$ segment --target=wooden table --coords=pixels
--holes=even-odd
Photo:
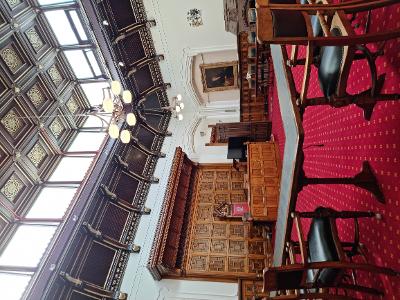
[[[286,52],[282,46],[278,45],[271,45],[271,50],[273,61],[280,107],[286,139],[283,158],[279,200],[278,214],[276,226],[273,265],[278,266],[282,265],[285,245],[291,234],[292,222],[290,214],[295,208],[298,192],[298,186],[297,181],[302,162],[302,147],[304,139],[304,132],[298,108],[296,104],[296,94],[294,81],[289,68],[286,64],[287,58]]]

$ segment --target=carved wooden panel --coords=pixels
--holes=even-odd
[[[100,224],[98,229],[102,232],[102,234],[106,235],[118,241],[120,240],[127,221],[130,212],[112,203],[108,203],[104,211],[104,215],[102,216],[102,220]]]
[[[191,227],[187,263],[185,267],[187,275],[198,277],[211,275],[223,278],[235,278],[261,272],[264,267],[270,264],[272,250],[260,228],[256,229],[250,228],[250,224],[237,221],[220,219],[212,214],[217,204],[222,202],[233,203],[245,201],[243,189],[243,173],[232,170],[231,165],[219,165],[213,165],[200,166],[197,187],[195,193],[193,217]]]
[[[142,58],[145,57],[145,52],[143,46],[141,42],[141,36],[139,31],[128,36],[121,41],[118,46],[118,49],[121,49],[120,52],[123,60],[126,61],[127,65],[131,65],[133,64]]]
[[[129,203],[133,203],[135,199],[135,195],[136,195],[139,182],[138,180],[129,175],[124,172],[121,172],[115,187],[115,190],[118,197],[128,202]]]
[[[258,281],[246,279],[243,279],[239,280],[239,300],[249,300],[260,299],[263,297],[269,296],[267,294],[262,292],[263,288],[263,282],[259,280]]]
[[[275,143],[271,142],[267,142],[263,143],[252,143],[248,144],[248,163],[249,189],[250,207],[253,218],[257,220],[272,221],[276,220],[277,215],[280,181],[280,171],[278,154]]]
[[[218,123],[214,125],[211,125],[212,131],[210,140],[211,146],[213,142],[214,143],[228,143],[229,137],[247,137],[248,141],[264,141],[268,140],[271,134],[271,122],[265,121],[261,122],[246,122],[224,123]]]
[[[134,13],[133,8],[129,0],[122,0],[118,1],[110,0],[102,1],[100,3],[105,12],[107,12],[114,22],[114,24],[119,31],[130,25],[136,22],[135,14]]]
[[[133,79],[137,87],[139,92],[141,93],[153,87],[154,85],[153,79],[152,76],[149,65],[147,65],[141,68],[134,74]]]
[[[92,242],[85,262],[83,265],[82,271],[79,277],[81,279],[100,286],[104,286],[116,252],[115,250],[111,248],[97,242]]]

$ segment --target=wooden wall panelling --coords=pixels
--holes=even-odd
[[[257,63],[255,58],[249,58],[249,51],[250,45],[248,42],[248,32],[242,32],[238,34],[238,52],[240,68],[239,69],[239,74],[241,85],[240,117],[240,122],[267,121],[267,116],[265,108],[265,104],[267,95],[263,95],[257,96],[257,93],[255,89],[255,84],[250,86],[247,78],[247,74],[249,65]]]
[[[255,220],[266,221],[276,221],[279,197],[280,183],[280,175],[281,171],[279,155],[276,143],[271,142],[248,143],[248,170],[249,194],[250,208],[252,216]]]
[[[105,286],[110,269],[117,254],[116,250],[110,247],[96,241],[92,241],[89,245],[86,258],[83,262],[82,268],[80,273],[77,277],[81,279],[103,287]]]
[[[141,124],[138,126],[136,126],[136,136],[143,145],[150,149],[155,150],[160,150],[156,148],[156,144],[155,142],[156,138],[156,134],[155,134],[148,129],[142,125]]]
[[[145,57],[145,50],[141,42],[141,36],[140,31],[138,31],[132,34],[131,34],[122,40],[117,44],[113,45],[116,52],[120,57],[122,61],[124,61],[126,65],[126,69],[130,69],[128,67],[134,64],[141,59]]]
[[[214,125],[209,125],[212,129],[212,131],[210,143],[228,143],[229,137],[247,137],[249,141],[264,141],[269,140],[271,133],[271,122],[265,121],[259,122],[245,122],[223,123],[218,123]]]
[[[243,173],[232,169],[231,164],[199,165],[199,177],[193,205],[194,212],[191,225],[190,236],[188,240],[189,248],[186,254],[185,268],[185,275],[189,277],[202,278],[206,279],[211,277],[223,279],[237,280],[240,276],[253,277],[269,264],[272,253],[267,241],[263,236],[252,234],[250,224],[242,222],[223,220],[213,216],[214,209],[222,202],[233,203],[239,200],[245,201],[243,186]]]
[[[134,82],[136,87],[137,87],[139,93],[143,93],[151,88],[157,84],[153,81],[153,79],[152,74],[150,70],[150,66],[149,65],[141,67],[137,72],[136,71],[132,77],[133,82]]]
[[[107,0],[99,2],[99,7],[101,12],[108,15],[111,20],[113,20],[113,24],[117,31],[122,30],[132,24],[137,22],[137,20],[132,6],[130,1],[128,0],[112,1],[114,0]]]
[[[121,157],[128,165],[129,170],[130,170],[138,174],[144,174],[146,168],[148,163],[148,160],[152,158],[151,157],[138,148],[134,147],[136,146],[130,146],[132,147],[127,147]]]
[[[265,297],[270,296],[265,293],[262,292],[263,288],[263,281],[259,280],[239,279],[238,283],[239,287],[239,300],[250,300],[259,299],[259,297]]]

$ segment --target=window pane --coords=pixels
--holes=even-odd
[[[92,50],[86,50],[86,54],[91,65],[96,76],[98,76],[102,74],[98,63]]]
[[[78,15],[76,11],[71,11],[69,12],[75,26],[78,33],[80,39],[83,41],[87,40],[87,37],[81,22]]]
[[[38,0],[39,4],[42,5],[56,4],[65,3],[73,3],[76,1],[72,0]]]
[[[107,127],[107,124],[101,121],[99,117],[93,116],[88,116],[88,117],[83,126],[82,127],[82,128],[95,127],[101,128],[106,127]],[[109,116],[102,116],[100,117],[104,119],[108,122],[109,122],[111,117]]]
[[[33,205],[26,215],[27,218],[62,218],[70,204],[73,197],[76,191],[76,188],[54,188],[44,187],[41,191],[38,197]]]
[[[71,66],[77,78],[88,78],[93,77],[93,74],[88,63],[88,61],[85,56],[82,50],[71,50],[67,51],[64,51],[65,56],[66,54],[67,59]]]
[[[92,107],[93,106],[102,105],[103,99],[103,88],[108,88],[110,83],[106,82],[97,82],[95,83],[81,84],[81,86],[87,97]]]
[[[81,181],[84,177],[84,176],[88,169],[94,157],[87,158],[73,157],[64,157],[48,181]]]
[[[35,267],[37,266],[53,235],[54,235],[57,226],[26,225],[20,225],[0,257],[0,265]]]
[[[61,45],[76,44],[78,43],[77,37],[75,35],[73,31],[70,23],[66,16],[65,12],[62,10],[58,10],[54,11],[49,11],[45,12],[45,14],[52,28],[52,29],[56,36],[58,41]]]
[[[104,139],[105,135],[105,132],[95,133],[80,132],[76,137],[73,142],[71,146],[69,147],[68,151],[97,151],[100,147]]]
[[[31,278],[31,275],[11,274],[0,273],[0,299],[15,300],[19,300],[27,286]]]

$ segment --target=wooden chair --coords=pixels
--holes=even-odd
[[[311,43],[318,46],[341,45],[353,45],[371,43],[396,38],[400,36],[400,28],[372,33],[367,33],[350,37],[342,35],[340,36],[335,36],[330,33],[332,17],[338,14],[353,14],[359,12],[366,11],[398,3],[398,0],[359,0],[347,1],[337,4],[330,4],[325,1],[320,4],[297,4],[296,0],[257,0],[256,16],[257,38],[260,43],[307,45]],[[314,35],[313,29],[310,16],[315,15],[320,22],[324,35]],[[291,22],[286,21],[291,20]]]
[[[311,299],[315,298],[326,299],[334,299],[332,294],[327,293],[327,289],[332,288],[337,290],[341,289],[346,292],[350,290],[376,295],[383,295],[383,291],[377,289],[372,287],[361,286],[350,277],[352,271],[364,271],[384,274],[390,276],[399,276],[400,273],[388,268],[373,265],[366,263],[355,263],[350,261],[339,238],[336,223],[336,218],[352,218],[356,220],[361,217],[380,217],[380,215],[372,212],[354,212],[346,211],[338,212],[330,208],[319,207],[313,212],[294,212],[292,215],[298,233],[301,262],[279,267],[268,268],[264,270],[264,291],[281,291],[282,295],[287,290],[296,290],[294,298],[280,298],[283,299]],[[304,239],[302,226],[300,222],[301,218],[312,218],[307,240]],[[320,289],[324,289],[322,295],[318,293]],[[346,296],[335,295],[338,297],[348,297]]]
[[[304,62],[304,73],[302,85],[298,100],[298,102],[302,114],[307,106],[316,105],[330,105],[334,107],[341,107],[351,104],[355,104],[363,109],[365,119],[370,120],[373,109],[377,101],[400,100],[400,94],[380,94],[385,78],[385,74],[378,77],[374,61],[379,53],[373,53],[364,45],[371,42],[385,41],[400,36],[400,28],[374,33],[356,35],[345,14],[369,10],[398,2],[398,1],[383,0],[367,1],[356,0],[339,4],[329,4],[324,0],[324,4],[293,4],[294,0],[259,0],[257,11],[257,35],[259,42],[299,45],[303,44],[307,45],[306,56]],[[371,72],[372,83],[371,88],[357,95],[350,95],[346,92],[347,82],[352,61],[361,58],[366,58]],[[320,85],[324,96],[315,98],[307,98],[307,94],[311,70],[311,66],[315,61],[315,51],[320,52],[319,56],[318,73]],[[294,50],[290,61],[295,61],[297,54]],[[274,4],[279,2],[284,4]],[[288,18],[292,22],[287,22]]]

